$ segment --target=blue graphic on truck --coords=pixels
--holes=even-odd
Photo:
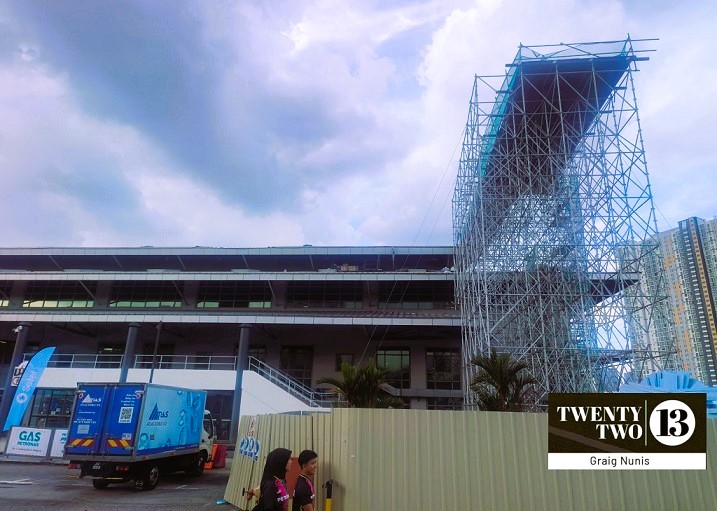
[[[202,425],[206,395],[204,391],[181,390],[158,387],[153,388],[147,403],[141,423],[137,449],[137,454],[151,454],[160,452],[170,449],[183,449],[197,446],[201,440]]]

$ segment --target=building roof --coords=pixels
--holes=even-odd
[[[439,270],[453,265],[453,246],[396,246],[362,247],[357,246],[325,247],[306,245],[299,247],[234,248],[200,247],[96,247],[92,248],[70,247],[0,248],[0,270],[51,271],[80,270],[127,271],[144,271],[154,269],[185,271],[225,271],[238,270],[279,271],[317,271],[323,269],[337,269],[347,271],[391,271],[415,269]]]

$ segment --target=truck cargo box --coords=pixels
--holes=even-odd
[[[179,454],[198,450],[201,440],[206,395],[205,391],[142,383],[114,383],[108,384],[82,383],[78,387],[64,458],[77,460],[94,458],[140,460],[160,457],[170,454]]]

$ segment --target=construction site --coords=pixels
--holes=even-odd
[[[636,381],[653,371],[672,368],[676,364],[674,347],[654,341],[663,323],[664,279],[647,288],[638,282],[651,253],[658,250],[656,222],[633,79],[639,65],[649,60],[651,40],[628,40],[521,47],[503,75],[475,76],[453,201],[453,218],[457,300],[462,317],[462,356],[468,408],[473,398],[468,389],[477,367],[470,360],[495,350],[525,362],[538,383],[529,403],[534,410],[545,409],[549,392],[596,392],[616,390],[622,382]]]

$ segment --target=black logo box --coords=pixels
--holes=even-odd
[[[570,393],[550,393],[549,398],[548,423],[548,453],[616,452],[629,453],[706,453],[706,393]],[[680,401],[690,407],[695,417],[695,428],[689,440],[678,446],[668,446],[657,440],[650,430],[650,415],[656,407],[668,399]],[[609,420],[597,423],[590,420],[583,422],[574,420],[572,412],[560,412],[560,407],[640,407],[638,421],[633,421],[633,414],[629,412],[627,421],[616,420],[623,428],[634,423],[639,424],[642,431],[640,438],[613,439],[610,432],[601,440],[597,424],[614,423]],[[560,420],[569,417],[567,421]]]

